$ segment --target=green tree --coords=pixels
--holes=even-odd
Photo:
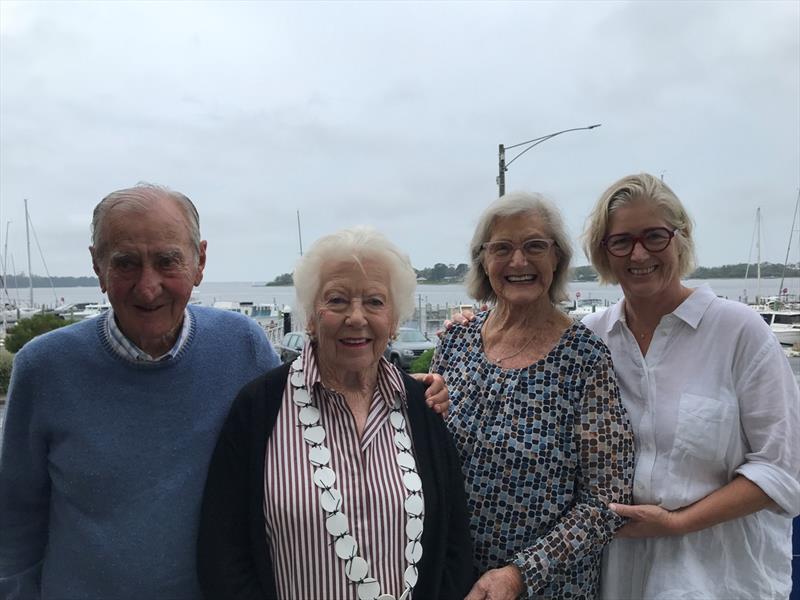
[[[71,324],[72,320],[65,320],[54,314],[38,314],[28,318],[18,321],[16,325],[8,331],[5,340],[5,346],[7,350],[13,353],[17,352],[29,341],[37,336],[50,331]]]
[[[285,273],[280,275],[279,275],[272,281],[266,284],[268,286],[293,286],[293,277],[291,273]]]
[[[449,275],[449,271],[448,266],[442,263],[436,263],[432,269],[430,275],[430,279],[433,281],[443,281]]]
[[[9,383],[12,369],[13,355],[4,348],[0,348],[0,394],[4,394],[7,393]]]

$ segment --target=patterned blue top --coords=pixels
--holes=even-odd
[[[430,369],[444,375],[452,403],[447,424],[459,451],[465,477],[475,550],[475,566],[479,573],[514,563],[524,575],[528,598],[594,598],[597,594],[601,551],[623,521],[607,508],[609,502],[630,503],[633,468],[633,437],[620,399],[609,352],[603,342],[581,323],[571,324],[548,355],[525,369],[504,369],[490,362],[484,353],[480,331],[489,313],[483,311],[468,326],[456,326],[441,340]]]

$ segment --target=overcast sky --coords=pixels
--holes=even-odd
[[[710,266],[748,261],[757,206],[763,207],[762,259],[783,263],[800,182],[800,2],[446,2],[299,2],[2,2],[0,12],[0,236],[10,219],[8,251],[18,271],[25,268],[23,198],[27,198],[39,242],[52,275],[91,275],[87,231],[93,206],[107,193],[143,180],[167,185],[188,195],[199,207],[203,236],[210,241],[206,281],[264,281],[291,270],[298,255],[296,211],[300,210],[304,247],[325,233],[363,222],[374,225],[407,251],[416,268],[467,261],[467,245],[481,210],[497,196],[497,148],[565,129],[601,123],[601,128],[564,134],[534,148],[509,167],[506,189],[544,192],[560,206],[575,238],[601,190],[623,175],[643,171],[664,176],[695,217],[699,264]],[[36,251],[32,271],[45,272]],[[793,245],[792,262],[800,260],[800,244]],[[576,265],[588,262],[578,251]]]

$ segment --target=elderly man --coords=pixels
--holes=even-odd
[[[241,386],[280,363],[264,334],[252,320],[237,314],[187,305],[193,287],[200,284],[206,260],[206,242],[200,238],[198,213],[190,200],[180,193],[152,185],[141,185],[109,194],[94,210],[91,253],[94,269],[113,308],[106,315],[49,333],[28,343],[16,356],[10,388],[0,463],[0,598],[182,599],[200,597],[195,565],[195,550],[200,503],[212,448],[233,399]],[[429,391],[443,407],[440,380]]]

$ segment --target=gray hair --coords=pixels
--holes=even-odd
[[[550,237],[554,239],[556,244],[555,249],[558,259],[551,286],[548,292],[551,302],[556,303],[568,297],[567,286],[570,263],[573,252],[569,236],[560,213],[553,204],[537,193],[514,192],[503,196],[494,201],[481,215],[470,243],[470,254],[471,264],[465,281],[468,293],[479,302],[495,302],[497,298],[484,267],[482,245],[490,240],[493,226],[498,218],[531,213],[536,214],[541,220]]]
[[[624,177],[615,182],[607,189],[601,195],[587,219],[586,229],[582,235],[584,252],[597,272],[601,283],[614,284],[619,283],[611,270],[607,252],[602,242],[608,234],[609,225],[611,214],[617,209],[633,202],[652,203],[658,208],[670,227],[678,230],[675,236],[679,258],[679,276],[684,277],[694,271],[696,265],[694,240],[692,236],[693,224],[687,211],[677,196],[665,182],[650,174],[642,173]]]
[[[145,211],[148,207],[148,201],[162,197],[170,198],[183,210],[192,245],[195,251],[195,256],[199,258],[201,238],[198,211],[190,199],[182,193],[172,190],[168,187],[139,181],[134,187],[118,190],[110,193],[97,204],[93,212],[91,228],[91,243],[102,254],[106,242],[103,238],[102,233],[103,224],[109,212],[116,207],[137,211]]]
[[[370,226],[355,226],[323,237],[316,241],[296,265],[293,276],[295,291],[302,313],[301,318],[309,319],[314,313],[314,306],[320,289],[325,279],[324,266],[332,260],[352,260],[360,265],[366,260],[375,260],[386,266],[389,272],[390,294],[394,310],[395,326],[414,315],[414,292],[416,285],[416,274],[407,255],[401,251],[383,235]]]

